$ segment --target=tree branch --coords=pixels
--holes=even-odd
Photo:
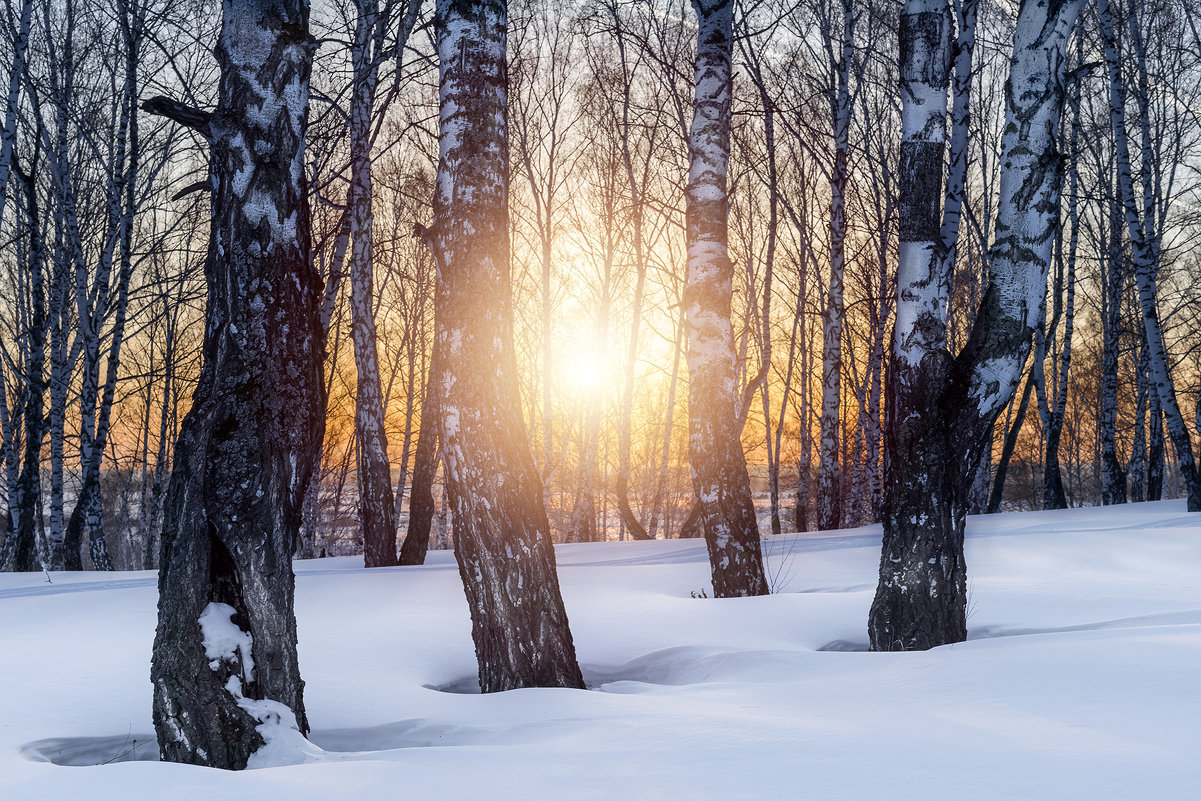
[[[186,196],[195,192],[209,190],[210,188],[210,181],[206,179],[191,184],[185,187],[174,195],[172,198],[173,201],[177,201]]]
[[[142,104],[143,110],[150,114],[165,117],[194,130],[208,138],[209,132],[210,113],[193,107],[187,106],[170,98],[159,95],[146,100]]]

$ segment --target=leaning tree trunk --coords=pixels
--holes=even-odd
[[[728,202],[727,185],[731,116],[732,0],[693,0],[699,23],[695,68],[695,105],[690,137],[690,170],[687,191],[687,273],[682,300],[686,318],[689,374],[690,464],[695,494],[699,497],[715,597],[762,595],[769,591],[764,571],[758,529],[743,449],[735,374],[735,355],[731,321],[733,264],[728,255]]]
[[[440,143],[433,226],[424,232],[439,267],[437,322],[439,420],[445,474],[454,516],[454,546],[469,605],[482,691],[491,692],[531,686],[584,687],[560,592],[541,483],[522,416],[512,326],[512,306],[509,270],[506,35],[507,11],[505,0],[437,0],[436,33],[440,78]]]
[[[190,411],[182,424],[164,515],[158,624],[152,661],[153,713],[163,760],[243,769],[256,750],[285,726],[308,732],[297,657],[292,556],[307,487],[319,458],[324,422],[320,280],[311,260],[310,223],[304,165],[304,141],[314,40],[308,35],[308,4],[302,0],[226,0],[216,54],[222,70],[217,110],[211,115],[155,97],[146,107],[200,130],[211,142],[212,225],[205,271],[208,289],[203,368]],[[243,640],[238,647],[222,648],[212,634],[214,626]]]
[[[1010,75],[1006,88],[1006,120],[1002,140],[1003,161],[995,243],[990,254],[990,281],[964,350],[952,361],[939,334],[945,330],[945,313],[936,288],[946,284],[933,247],[925,246],[938,235],[938,192],[925,187],[941,175],[941,138],[914,135],[942,129],[945,108],[949,29],[946,5],[910,0],[901,19],[903,118],[901,201],[902,257],[890,379],[887,505],[878,589],[868,619],[872,650],[920,650],[965,639],[967,593],[963,543],[968,496],[983,450],[991,444],[994,422],[1015,392],[1042,306],[1059,206],[1060,166],[1056,140],[1063,97],[1065,44],[1083,0],[1068,0],[1052,7],[1035,0],[1024,0],[1018,13]]]
[[[1009,426],[1004,439],[1001,453],[998,461],[986,510],[986,514],[995,514],[1001,511],[1009,465],[1026,415],[1034,384],[1034,378],[1031,373],[1027,380],[1011,424]]]
[[[352,54],[354,82],[350,112],[351,177],[347,200],[353,243],[350,251],[351,301],[354,354],[357,368],[355,429],[357,441],[357,480],[360,532],[363,539],[365,567],[397,565],[395,508],[393,499],[384,406],[381,390],[374,305],[371,125],[380,60],[379,48],[382,40],[384,20],[376,0],[357,0],[356,28]]]

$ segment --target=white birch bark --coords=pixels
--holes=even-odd
[[[22,92],[21,87],[26,78],[26,57],[32,21],[33,0],[22,0],[15,30],[10,31],[13,38],[13,56],[10,64],[8,88],[3,127],[0,131],[0,221],[3,221],[8,197],[7,189],[12,172],[13,149],[17,131],[17,124],[21,113],[20,102]]]
[[[830,174],[830,266],[829,281],[823,315],[823,358],[817,508],[818,529],[837,529],[841,520],[843,466],[841,462],[841,379],[843,368],[842,347],[845,246],[847,233],[846,196],[848,172],[849,131],[851,114],[850,81],[851,62],[854,55],[854,33],[855,17],[850,2],[844,0],[841,50],[837,64],[837,78],[831,93],[830,108],[833,131],[834,161]]]
[[[347,200],[352,245],[350,252],[352,335],[357,374],[355,398],[355,426],[358,457],[356,475],[358,492],[359,526],[366,567],[397,565],[395,506],[393,497],[383,397],[381,390],[375,314],[372,165],[372,129],[380,67],[384,57],[389,15],[380,11],[379,0],[355,0],[355,33],[351,51],[353,83],[349,114],[351,171]]]
[[[454,517],[454,547],[468,600],[482,691],[490,692],[530,686],[584,687],[559,588],[541,484],[522,415],[513,340],[508,231],[507,10],[504,0],[438,0],[436,12],[436,34],[439,65],[439,163],[432,227],[424,232],[439,270],[437,322],[439,424],[445,476]]]
[[[949,39],[946,8],[908,4],[901,21],[903,116],[901,223],[902,258],[890,379],[888,493],[879,583],[869,617],[869,634],[873,650],[920,650],[965,639],[967,589],[962,537],[972,481],[984,450],[991,445],[993,425],[1015,391],[1042,308],[1059,207],[1060,163],[1057,142],[1064,91],[1066,42],[1084,0],[1050,4],[1027,0],[1019,7],[1007,92],[996,240],[990,254],[990,280],[966,346],[952,362],[947,351],[943,286],[947,285],[934,244],[938,235],[939,195],[923,182],[939,183],[946,102]],[[912,171],[920,162],[929,165],[924,174]],[[919,148],[906,148],[906,142],[924,142]],[[932,134],[919,141],[914,132]]]
[[[151,670],[154,721],[162,760],[241,770],[265,741],[257,729],[272,714],[281,726],[309,732],[298,662],[292,560],[309,482],[319,464],[325,420],[320,277],[313,265],[305,150],[311,64],[316,43],[308,31],[308,4],[303,0],[223,0],[221,28],[215,50],[221,72],[217,108],[210,114],[155,97],[146,107],[199,130],[209,142],[212,222],[205,271],[208,291],[202,372],[177,442],[164,518],[158,619]],[[234,608],[236,624],[250,637],[252,661],[233,655],[214,666],[206,652],[201,619],[219,603]]]
[[[733,266],[728,254],[728,201],[727,178],[730,139],[732,79],[731,67],[733,0],[693,0],[698,22],[693,120],[689,138],[690,164],[687,192],[687,273],[683,296],[686,321],[689,376],[690,462],[694,490],[700,503],[715,597],[763,595],[769,591],[764,572],[757,524],[742,445],[731,313]]]

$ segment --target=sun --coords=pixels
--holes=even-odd
[[[605,384],[608,370],[603,355],[590,348],[582,348],[563,356],[560,366],[560,371],[565,390],[573,394],[590,394],[598,390]]]
[[[604,394],[612,384],[618,371],[618,362],[613,351],[591,331],[577,329],[573,331],[565,331],[553,344],[553,364],[550,375],[556,389],[563,397],[589,402]]]

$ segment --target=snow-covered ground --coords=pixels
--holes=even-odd
[[[691,541],[567,545],[557,549],[564,595],[589,691],[530,689],[485,696],[475,694],[475,667],[465,602],[451,554],[435,552],[426,567],[363,571],[360,559],[340,558],[299,563],[297,601],[302,669],[314,748],[306,764],[235,773],[154,762],[148,672],[155,617],[155,577],[148,573],[41,575],[0,574],[0,800],[9,801],[144,799],[490,799],[745,800],[749,799],[1172,800],[1201,799],[1201,515],[1185,513],[1183,502],[972,518],[969,523],[970,641],[924,653],[866,654],[865,622],[874,587],[880,528],[768,538],[769,562],[780,594],[753,599],[693,599],[691,593],[709,587],[703,542]]]

